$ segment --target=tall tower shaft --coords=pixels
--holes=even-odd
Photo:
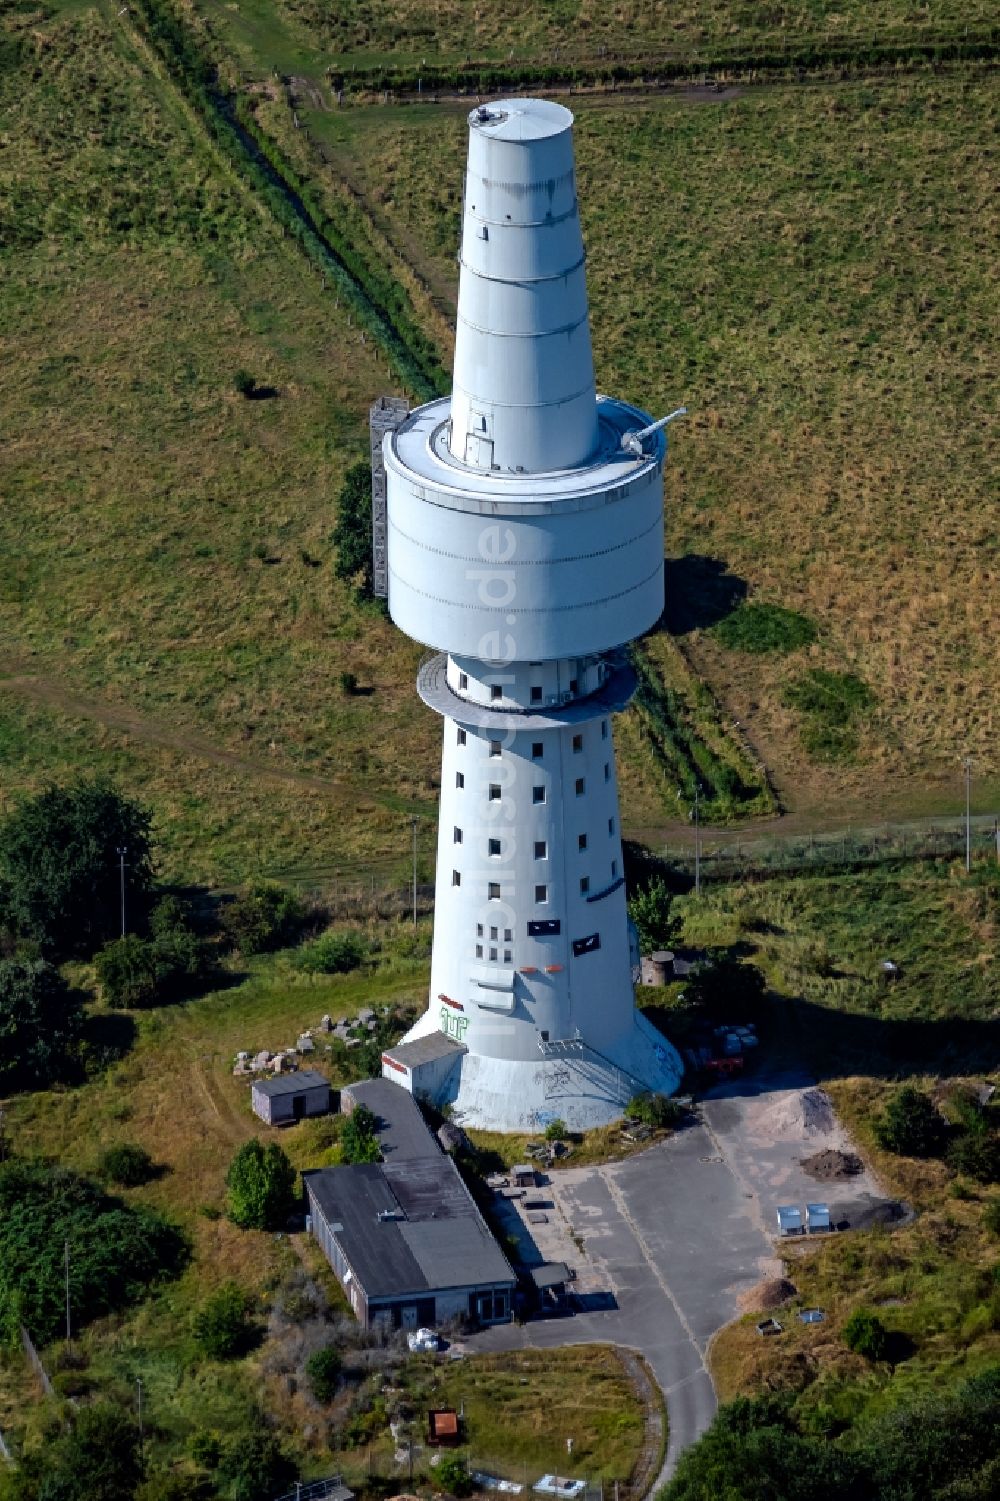
[[[411,1037],[443,1031],[466,1048],[434,1088],[466,1124],[509,1130],[534,1128],[557,1116],[575,1129],[613,1120],[637,1089],[673,1090],[682,1074],[679,1057],[635,1009],[611,722],[630,697],[635,683],[620,648],[654,624],[663,607],[663,431],[622,443],[650,425],[645,412],[595,393],[569,110],[551,102],[514,99],[479,108],[470,115],[453,395],[417,409],[385,439],[389,608],[396,625],[437,652],[421,665],[417,691],[444,722],[431,1001]]]

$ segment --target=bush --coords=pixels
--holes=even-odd
[[[995,1130],[964,1132],[950,1145],[947,1154],[948,1163],[954,1171],[965,1175],[982,1184],[990,1184],[1000,1181],[1000,1136]]]
[[[353,932],[339,933],[329,932],[321,935],[314,941],[297,950],[292,959],[296,967],[308,973],[336,974],[345,973],[357,968],[363,961],[367,952],[367,945],[362,935]]]
[[[766,989],[763,973],[755,966],[726,956],[716,960],[700,964],[691,972],[685,984],[684,998],[687,1003],[702,1008],[710,1020],[719,1023],[737,1023],[756,1022],[760,1016]]]
[[[292,893],[276,885],[260,883],[250,887],[225,906],[221,914],[221,924],[235,947],[245,956],[272,951],[289,945],[294,941],[304,920],[304,908]]]
[[[473,1489],[473,1483],[464,1457],[454,1453],[443,1455],[440,1463],[436,1467],[434,1472],[435,1484],[445,1491],[456,1497],[465,1497],[470,1495]]]
[[[377,1120],[369,1108],[359,1104],[346,1118],[341,1136],[341,1158],[345,1164],[378,1162],[381,1158],[377,1130]]]
[[[644,1093],[633,1097],[628,1106],[628,1115],[661,1130],[674,1125],[682,1118],[683,1111],[673,1098],[658,1093]]]
[[[233,377],[233,386],[236,393],[248,399],[254,395],[257,385],[256,379],[250,372],[241,368],[236,371]]]
[[[341,1360],[337,1351],[329,1346],[314,1352],[307,1360],[305,1370],[310,1389],[315,1399],[322,1403],[329,1403],[336,1394],[341,1370]]]
[[[14,1493],[19,1501],[133,1501],[141,1476],[138,1430],[131,1418],[117,1406],[108,1402],[67,1409],[68,1430],[59,1433],[42,1450],[26,1455],[20,1468]]]
[[[251,1305],[247,1294],[234,1282],[227,1282],[208,1298],[194,1317],[193,1326],[194,1335],[203,1352],[210,1358],[220,1360],[234,1359],[246,1354],[253,1346],[257,1332],[250,1317]]]
[[[563,1139],[568,1135],[566,1123],[562,1119],[556,1118],[548,1123],[545,1128],[544,1135],[546,1141],[552,1142]]]
[[[849,759],[858,746],[856,724],[874,704],[874,695],[862,679],[850,674],[841,674],[821,669],[811,669],[803,677],[787,685],[783,693],[783,701],[803,716],[801,737],[806,750],[818,759],[830,761]]]
[[[743,603],[716,625],[713,633],[726,648],[755,654],[774,653],[787,653],[814,642],[817,634],[815,625],[805,616],[783,607],[762,602],[758,603]]]
[[[267,1431],[262,1415],[259,1423],[247,1432],[237,1435],[226,1449],[218,1469],[218,1478],[224,1483],[221,1495],[231,1501],[269,1501],[287,1491],[295,1481],[296,1469],[273,1435]]]
[[[156,1168],[150,1154],[137,1144],[122,1143],[107,1149],[100,1157],[98,1163],[98,1176],[123,1187],[135,1187],[143,1185],[156,1176]]]
[[[47,1087],[67,1075],[73,1064],[83,1018],[79,994],[69,987],[55,968],[42,960],[0,959],[0,1091]]]
[[[848,1319],[843,1330],[844,1341],[852,1351],[873,1362],[883,1360],[887,1354],[889,1342],[888,1332],[878,1317],[873,1313],[864,1309],[858,1309]]]
[[[638,932],[641,952],[646,954],[668,947],[676,940],[678,925],[672,914],[672,895],[662,877],[654,877],[646,887],[635,892],[628,901],[628,913]]]
[[[373,586],[372,569],[372,511],[371,468],[369,463],[363,462],[354,465],[347,471],[339,498],[337,519],[333,535],[333,542],[337,550],[336,575],[352,582],[359,597],[371,599]]]
[[[983,1227],[993,1235],[1000,1236],[1000,1198],[991,1198],[984,1206],[982,1219]]]
[[[876,1139],[883,1148],[899,1155],[924,1158],[936,1155],[943,1149],[947,1133],[945,1123],[930,1098],[912,1086],[903,1086],[890,1101],[883,1118],[875,1124]]]
[[[251,1138],[238,1149],[231,1162],[226,1178],[228,1215],[233,1222],[243,1229],[282,1230],[296,1207],[296,1172],[282,1148],[274,1141],[265,1146],[256,1138]]]
[[[152,880],[149,838],[150,814],[102,781],[82,781],[65,788],[52,787],[25,801],[0,827],[0,887],[8,917],[17,934],[39,944],[44,953],[59,957],[75,953],[89,953],[120,928],[119,848],[127,848],[125,871],[127,911],[144,910]]]
[[[358,683],[357,675],[352,672],[345,671],[340,673],[339,680],[341,692],[345,697],[353,696],[357,693]]]
[[[195,935],[182,928],[167,928],[147,940],[131,934],[108,943],[95,957],[95,968],[104,998],[111,1006],[138,1009],[182,999],[189,994],[204,975],[206,962],[203,945]]]
[[[64,1244],[69,1243],[71,1309],[76,1328],[137,1301],[157,1280],[178,1275],[188,1259],[188,1247],[178,1232],[149,1210],[125,1205],[90,1181],[61,1168],[35,1163],[14,1161],[0,1167],[0,1327],[23,1320],[38,1344],[48,1343],[64,1326],[65,1302]]]

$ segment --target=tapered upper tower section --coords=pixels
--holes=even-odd
[[[565,469],[588,463],[598,447],[599,435],[585,276],[585,261],[578,209],[570,111],[555,102],[509,98],[478,108],[471,113],[468,166],[465,185],[450,451],[457,461],[485,471],[528,473]]]

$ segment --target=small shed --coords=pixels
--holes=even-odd
[[[453,1409],[433,1409],[428,1411],[428,1444],[432,1446],[452,1446],[460,1443],[461,1437],[458,1413]]]
[[[272,1125],[289,1124],[302,1119],[328,1113],[331,1108],[331,1092],[328,1080],[317,1071],[306,1070],[278,1076],[271,1079],[255,1081],[252,1087],[252,1107],[256,1115],[266,1123]]]
[[[802,1212],[797,1206],[791,1205],[778,1206],[776,1213],[779,1233],[785,1235],[799,1233],[803,1230]]]
[[[536,1169],[529,1164],[521,1164],[513,1167],[511,1173],[512,1182],[515,1187],[521,1188],[536,1187]]]

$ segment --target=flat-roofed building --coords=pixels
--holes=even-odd
[[[510,1321],[516,1278],[450,1158],[442,1151],[409,1093],[385,1079],[350,1086],[344,1093],[345,1106],[366,1105],[376,1117],[384,1162],[314,1170],[303,1175],[313,1232],[338,1277],[361,1325],[411,1329],[462,1319],[485,1325]]]

